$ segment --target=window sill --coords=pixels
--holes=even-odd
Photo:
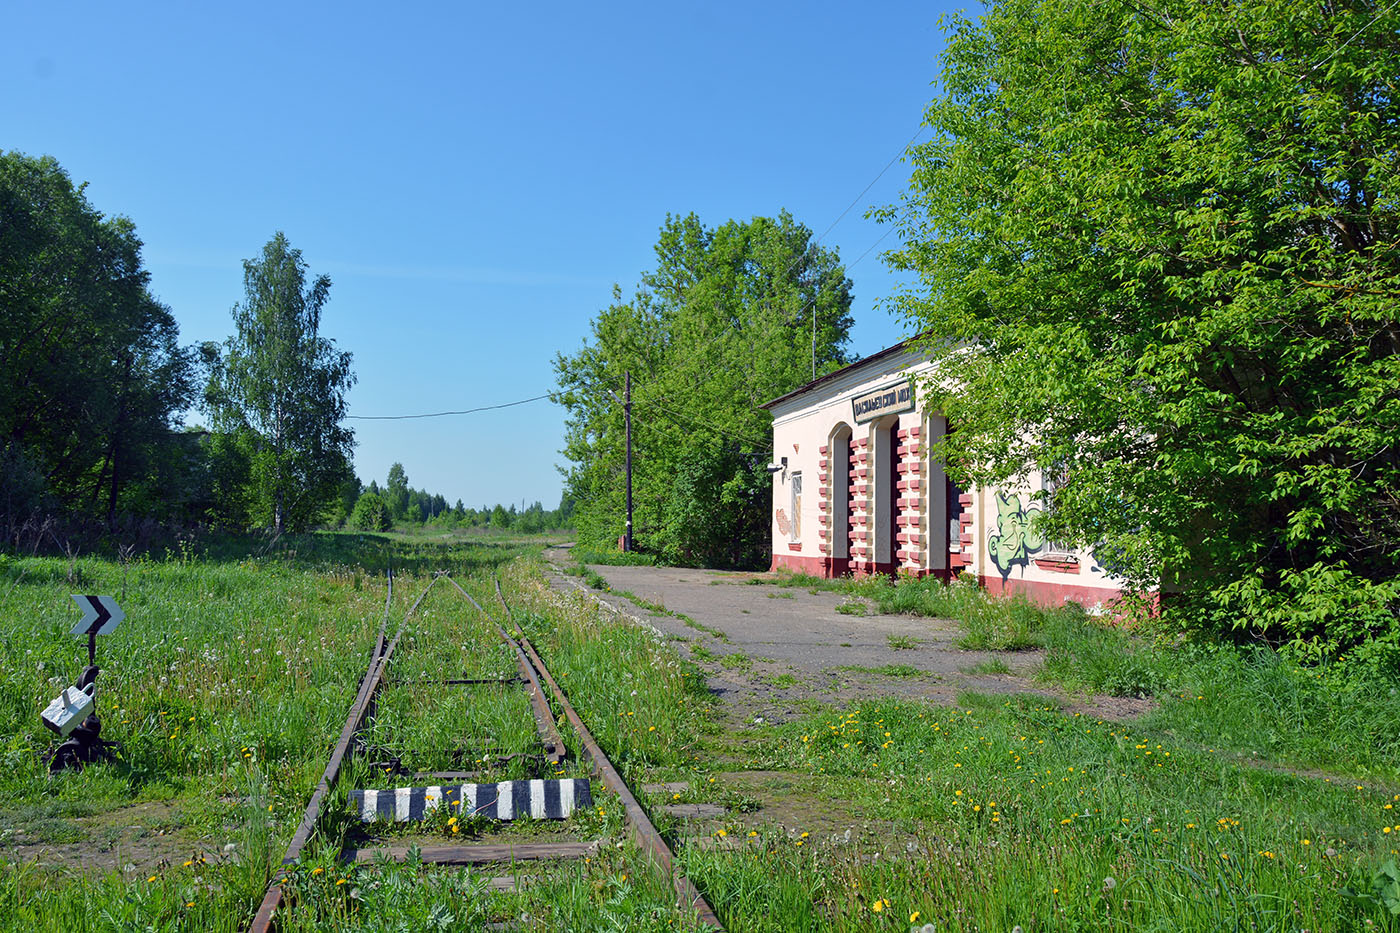
[[[1040,569],[1050,572],[1080,574],[1080,564],[1078,558],[1066,555],[1051,555],[1043,558],[1035,558],[1034,563]]]

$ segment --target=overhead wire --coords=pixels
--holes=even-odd
[[[1327,56],[1315,64],[1309,69],[1309,74],[1337,56],[1343,49],[1385,15],[1400,5],[1400,0],[1395,0],[1386,9],[1379,12],[1356,32],[1335,49]]]
[[[851,202],[823,233],[813,241],[813,245],[820,243],[824,238],[850,211],[880,179],[901,157],[907,153],[917,138],[923,133],[924,128],[922,124],[904,145],[889,161],[874,178]]]
[[[746,435],[727,428],[722,428],[708,421],[675,411],[652,400],[634,400],[632,405],[656,409],[691,425],[705,428],[723,436],[747,443],[767,447],[770,443],[772,438],[766,438],[759,442],[756,437]]]
[[[404,420],[432,418],[472,414],[478,412],[509,408],[548,398],[555,393],[550,392],[524,399],[494,405],[482,406],[469,409],[416,414],[396,415],[347,415],[343,417],[348,420]]]
[[[559,393],[548,392],[543,394],[509,402],[460,410],[396,415],[345,415],[345,420],[383,421],[414,420],[467,415],[476,413],[513,407],[548,398]],[[810,243],[808,247],[818,245],[850,212],[861,199],[908,150],[925,129],[921,125],[910,138],[825,230]],[[846,266],[847,271],[855,267],[894,230],[892,226],[855,260]],[[795,316],[800,316],[815,305],[820,294],[814,294],[812,298],[798,309]],[[784,274],[790,273],[802,258],[805,251],[791,262]],[[687,418],[654,403],[649,403],[677,418]],[[722,433],[729,433],[715,426],[697,421],[693,422]]]

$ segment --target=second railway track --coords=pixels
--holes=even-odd
[[[723,929],[711,906],[680,869],[668,845],[525,634],[516,630],[498,581],[468,580],[466,588],[448,573],[434,573],[400,621],[394,625],[394,578],[389,577],[383,621],[364,675],[317,786],[249,928],[253,932],[318,925],[318,918],[302,916],[301,886],[324,869],[301,870],[313,846],[321,864],[331,848],[340,864],[410,862],[424,866],[476,866],[490,873],[489,890],[513,891],[537,877],[542,866],[593,858],[602,843],[589,811],[619,805],[630,837],[674,893],[675,902],[699,928]],[[418,611],[433,593],[428,610]]]

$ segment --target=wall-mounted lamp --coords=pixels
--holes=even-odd
[[[766,470],[771,474],[786,470],[788,461],[786,456],[780,458],[779,462],[769,463]]]

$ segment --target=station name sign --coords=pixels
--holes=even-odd
[[[852,398],[853,416],[856,423],[863,423],[884,415],[913,411],[915,406],[913,386],[909,378],[899,382]]]

